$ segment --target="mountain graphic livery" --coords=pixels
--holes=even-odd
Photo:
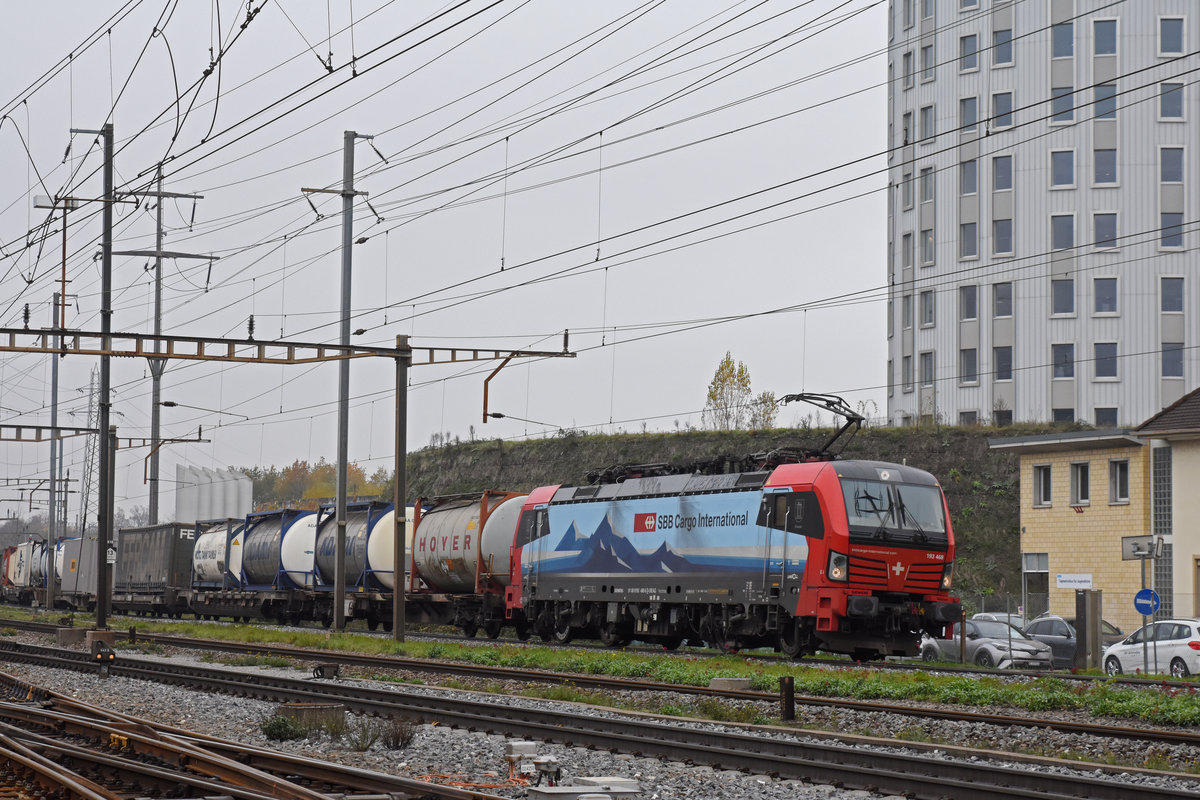
[[[613,530],[610,517],[606,514],[590,537],[582,534],[574,521],[570,524],[554,549],[558,552],[579,552],[568,570],[590,573],[677,573],[699,571],[712,572],[715,565],[699,566],[673,551],[665,540],[651,553],[643,554],[623,535]]]

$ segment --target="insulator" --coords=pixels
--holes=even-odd
[[[24,328],[29,329],[30,311],[29,305],[27,302],[24,306],[23,312]]]
[[[254,336],[254,329],[255,325],[254,320],[254,316],[250,314],[248,321],[248,338],[252,340]]]

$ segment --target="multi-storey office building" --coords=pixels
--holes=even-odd
[[[1194,250],[1200,239],[1196,221],[1200,198],[1200,2],[1185,0],[893,0],[889,18],[888,411],[896,425],[935,419],[947,423],[1083,420],[1101,427],[1136,425],[1196,387],[1200,270]]]

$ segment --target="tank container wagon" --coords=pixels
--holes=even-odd
[[[828,441],[814,450],[770,452],[745,457],[733,466],[723,460],[688,467],[680,474],[666,464],[619,468],[596,474],[591,486],[541,486],[525,499],[514,545],[513,574],[505,599],[510,618],[523,617],[542,640],[566,642],[578,635],[594,636],[615,647],[636,638],[674,648],[686,639],[728,649],[771,646],[793,657],[821,650],[866,658],[918,654],[921,631],[937,636],[961,614],[959,602],[951,595],[954,541],[944,496],[935,478],[922,470],[885,462],[837,460],[837,456],[863,420],[838,397],[805,394],[787,396],[782,401],[803,400],[844,416],[847,421]]]
[[[115,613],[181,618],[189,609],[195,534],[194,526],[180,523],[167,523],[158,525],[119,529],[116,539],[117,554],[112,573],[112,608]]]
[[[511,561],[515,534],[525,494],[490,490],[485,492],[416,501],[408,590],[406,594],[406,621],[416,624],[450,625],[461,628],[467,636],[473,636],[481,629],[491,638],[497,638],[508,619],[522,639],[529,635],[522,616],[512,619],[506,612],[505,593],[512,575]]]
[[[33,604],[37,599],[37,594],[44,591],[48,566],[48,552],[45,542],[38,540],[31,540],[6,548],[0,556],[0,564],[2,568],[3,581],[0,587],[0,594],[6,602],[28,606]]]
[[[372,501],[347,505],[343,574],[345,591],[344,618],[366,620],[369,630],[377,630],[381,624],[389,631],[392,626],[392,600],[394,587],[396,522],[392,504]],[[316,579],[314,617],[327,627],[333,622],[333,594],[336,583],[337,521],[335,505],[323,505],[318,512],[315,554]],[[400,563],[405,563],[407,552]]]

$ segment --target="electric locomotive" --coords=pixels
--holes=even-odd
[[[866,658],[918,654],[921,631],[940,636],[947,624],[960,618],[960,603],[951,595],[954,541],[944,496],[935,478],[925,471],[898,464],[836,459],[863,420],[838,397],[805,394],[782,399],[807,401],[846,417],[846,424],[818,449],[755,454],[740,460],[732,470],[726,460],[677,468],[659,464],[609,470],[587,486],[549,486],[536,489],[525,499],[514,542],[513,574],[506,592],[506,613],[549,641],[566,642],[583,633],[615,646],[636,638],[674,648],[686,638],[729,649],[772,646],[793,657],[821,650]]]

